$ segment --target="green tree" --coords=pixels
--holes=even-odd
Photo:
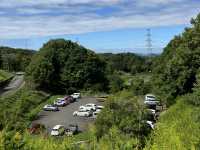
[[[35,84],[36,88],[41,88],[46,90],[50,90],[52,92],[68,92],[70,88],[78,90],[83,89],[89,89],[93,86],[98,84],[99,90],[104,90],[107,85],[107,80],[105,76],[106,66],[105,62],[100,59],[95,53],[75,43],[61,39],[56,40],[52,40],[45,44],[35,56],[32,61],[27,71],[28,78]]]
[[[171,41],[170,42],[164,50],[163,54],[160,57],[156,62],[156,65],[153,66],[157,66],[154,70],[154,83],[155,87],[154,91],[164,99],[167,103],[169,105],[173,104],[175,102],[174,99],[179,95],[181,95],[192,92],[192,90],[193,86],[196,81],[196,74],[200,66],[200,15],[198,15],[196,19],[192,19],[191,24],[192,22],[192,27],[190,28],[186,28],[184,33],[181,35],[177,36]]]
[[[113,97],[107,101],[105,109],[99,114],[95,123],[96,127],[96,134],[98,138],[103,136],[108,133],[109,130],[113,127],[117,127],[121,133],[128,135],[131,137],[136,137],[140,139],[142,139],[148,134],[150,130],[147,127],[145,121],[147,118],[147,114],[145,110],[145,105],[141,104],[140,100],[137,100],[137,98],[133,97],[133,94],[129,92],[120,92]]]

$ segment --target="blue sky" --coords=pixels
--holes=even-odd
[[[97,52],[126,52],[147,53],[146,46],[146,29],[151,27],[153,51],[155,53],[160,53],[173,36],[180,34],[189,23],[190,19],[196,16],[200,11],[200,0],[44,0],[1,0],[0,7],[0,45],[14,47],[35,49],[37,50],[46,42],[50,39],[61,38],[70,39],[74,41],[79,41],[80,44]]]

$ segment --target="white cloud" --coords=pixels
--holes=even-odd
[[[7,3],[3,0],[3,3],[0,3],[0,7],[8,9],[6,16],[0,16],[0,38],[4,39],[7,38],[24,38],[36,36],[48,36],[55,35],[72,34],[76,34],[97,31],[104,31],[125,28],[131,28],[159,26],[176,25],[188,24],[191,17],[193,17],[197,14],[200,9],[197,4],[200,4],[200,3],[191,3],[188,1],[187,3],[180,5],[172,5],[173,1],[178,3],[181,0],[169,0],[164,2],[164,0],[123,0],[129,4],[126,5],[119,0],[45,0],[47,1],[38,0],[32,1],[22,0],[18,3],[15,2],[18,0],[11,0]],[[108,14],[104,15],[97,13],[97,11],[107,7],[115,7],[119,9],[119,10],[115,12],[109,11]],[[143,7],[142,2],[152,2],[156,8],[151,11]],[[165,7],[160,8],[158,3],[162,3]],[[59,4],[67,2],[68,5],[59,5]],[[152,5],[145,5],[145,7],[152,8]],[[15,10],[14,14],[12,11],[8,12],[10,9]],[[13,5],[9,4],[12,1]],[[100,2],[105,5],[100,5]],[[23,9],[22,6],[27,6]],[[184,0],[185,2],[188,0]]]
[[[0,6],[2,7],[6,7],[21,6],[37,6],[35,5],[39,6],[52,5],[64,5],[62,4],[68,5],[85,4],[114,4],[119,2],[123,0],[8,0],[10,1],[6,0],[1,0]]]

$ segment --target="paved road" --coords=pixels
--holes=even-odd
[[[0,96],[2,96],[10,93],[15,91],[21,87],[24,83],[24,75],[16,75],[10,82],[8,85],[1,89],[0,90]]]
[[[96,100],[96,98],[90,97],[85,97],[78,100],[79,101],[70,104],[64,107],[60,107],[60,111],[56,112],[42,111],[39,113],[39,119],[34,121],[33,123],[39,123],[44,124],[48,131],[49,132],[54,126],[58,124],[63,125],[66,127],[70,124],[78,124],[80,132],[81,131],[83,131],[87,129],[89,123],[93,122],[94,120],[94,118],[90,117],[89,118],[85,117],[75,117],[73,116],[73,112],[77,110],[80,107],[78,106],[84,105],[88,103],[94,103],[98,105],[103,105],[103,103]]]

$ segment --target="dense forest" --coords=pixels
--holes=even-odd
[[[120,71],[127,72],[133,74],[144,72],[147,72],[151,70],[153,59],[155,59],[156,56],[142,56],[137,54],[131,53],[121,53],[115,54],[109,53],[106,53],[102,54],[98,54],[107,62],[109,70],[112,71]]]
[[[8,47],[0,47],[0,69],[3,69],[12,72],[21,71],[25,71],[26,68],[29,64],[33,55],[34,55],[35,51],[31,50],[17,49],[12,48]]]

